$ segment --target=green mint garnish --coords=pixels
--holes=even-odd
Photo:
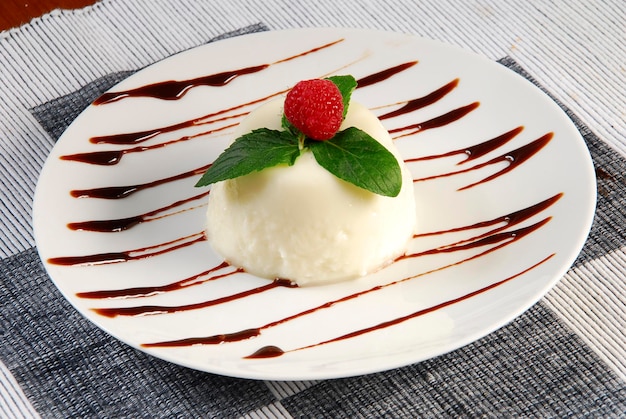
[[[261,128],[244,135],[235,140],[213,163],[197,183],[197,187],[209,185],[213,183],[242,176],[271,167],[283,164],[291,166],[300,154],[297,138],[287,131],[280,131]]]
[[[347,113],[352,93],[357,87],[357,83],[354,77],[350,75],[339,75],[326,78],[331,81],[336,85],[340,92],[342,96],[342,100],[344,108],[343,112],[344,119]]]
[[[326,141],[310,141],[308,144],[318,164],[337,177],[362,188],[380,195],[394,197],[399,194],[402,183],[401,169],[396,158],[386,148],[364,131],[354,127],[350,127],[339,132],[332,138]]]
[[[318,164],[340,179],[371,192],[385,196],[394,197],[399,194],[402,184],[402,179],[400,166],[394,155],[367,133],[357,128],[353,127],[337,132],[333,138],[325,141],[318,141],[307,138],[283,116],[281,123],[283,131],[273,130],[263,128],[255,130],[236,139],[214,162],[197,183],[197,187],[209,185],[213,183],[242,176],[281,164],[291,166],[302,152],[308,149],[312,152]],[[346,115],[352,93],[358,84],[353,76],[334,76],[327,78],[336,85],[341,93],[344,106],[343,117]]]

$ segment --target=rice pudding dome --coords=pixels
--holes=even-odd
[[[412,179],[389,135],[375,115],[359,103],[351,102],[340,129],[354,126],[366,132],[391,152],[401,165],[402,185],[397,197],[382,196],[341,180],[319,165],[311,151],[305,149],[292,166],[281,165],[213,184],[208,203],[206,232],[209,244],[231,265],[243,268],[248,273],[271,279],[278,278],[288,279],[302,286],[323,284],[352,279],[377,271],[405,252],[415,230],[416,221],[415,204]],[[284,100],[275,100],[261,106],[248,115],[240,124],[234,138],[263,127],[280,131]]]

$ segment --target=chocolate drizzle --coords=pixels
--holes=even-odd
[[[400,324],[409,320],[425,315],[471,298],[495,288],[521,276],[551,259],[556,254],[551,254],[533,265],[515,274],[487,286],[453,299],[445,301],[439,304],[422,309],[401,317],[396,318],[365,328],[361,329],[330,339],[316,343],[286,351],[274,346],[266,346],[261,348],[245,358],[251,359],[255,358],[272,357],[280,356],[287,352],[291,352],[308,349],[352,338]]]
[[[527,144],[509,152],[505,153],[486,162],[473,166],[469,168],[421,178],[414,179],[413,182],[418,182],[456,175],[465,173],[483,168],[492,165],[503,163],[508,163],[505,167],[479,181],[469,184],[458,189],[460,191],[465,190],[495,179],[504,174],[509,172],[526,161],[548,144],[553,137],[553,133],[550,132],[535,140]]]
[[[544,211],[560,199],[563,194],[558,194],[541,202],[510,214],[504,215],[495,219],[451,230],[422,234],[427,235],[444,234],[454,231],[476,229],[502,222],[505,223],[504,227],[498,227],[489,232],[468,240],[432,249],[428,251],[405,255],[398,258],[396,262],[407,259],[440,253],[449,253],[468,250],[475,248],[486,248],[480,252],[431,270],[418,273],[383,285],[379,285],[372,288],[342,297],[305,310],[284,318],[276,320],[256,328],[259,336],[262,331],[296,319],[337,305],[364,295],[379,291],[383,289],[416,279],[477,259],[518,241],[542,227],[550,221],[551,217],[547,217],[531,225],[514,230],[503,232],[503,230],[516,225]],[[194,338],[194,344],[210,344],[214,342],[220,343],[229,342],[224,336],[234,335],[238,337],[238,332],[229,334],[221,334],[222,338],[218,340],[215,335],[202,338]],[[187,339],[169,341],[146,344],[146,346],[184,346]]]
[[[210,86],[217,87],[224,86],[236,78],[240,76],[259,72],[269,67],[269,64],[265,64],[231,71],[228,71],[181,81],[171,80],[145,85],[137,88],[123,91],[105,93],[93,102],[94,105],[100,105],[109,103],[132,97],[147,97],[165,100],[177,100],[184,96],[191,88],[199,86]]]
[[[159,286],[141,287],[81,292],[76,294],[78,297],[88,299],[128,298],[137,297],[145,297],[178,290],[197,285],[210,281],[216,280],[232,274],[233,272],[218,275],[206,276],[230,266],[226,261],[222,263],[200,273],[179,281]]]
[[[273,289],[277,287],[281,287],[285,286],[292,287],[291,282],[279,279],[275,280],[262,286],[261,286],[241,292],[210,300],[191,304],[173,306],[151,305],[128,307],[104,308],[93,308],[92,310],[101,315],[109,317],[124,316],[131,316],[180,312],[205,308],[229,302]],[[220,276],[223,277],[243,272],[241,268]]]
[[[98,265],[125,262],[143,259],[159,255],[183,248],[206,240],[204,233],[200,232],[156,245],[124,251],[100,253],[80,256],[69,256],[55,257],[47,259],[48,264],[66,266],[91,265]]]
[[[60,157],[63,160],[75,161],[85,163],[97,165],[104,165],[109,166],[118,164],[121,160],[123,156],[127,154],[143,152],[151,150],[158,149],[177,143],[188,141],[198,137],[209,135],[234,127],[238,124],[232,124],[220,128],[190,135],[180,137],[176,139],[148,146],[139,146],[131,148],[119,150],[101,151],[64,155]]]
[[[70,191],[70,195],[75,198],[89,198],[112,199],[120,199],[125,198],[139,191],[156,187],[175,181],[184,179],[190,177],[200,175],[206,171],[210,166],[211,164],[195,169],[173,176],[165,178],[142,184],[122,186],[117,186],[94,188],[90,189],[74,190]]]
[[[478,102],[474,102],[470,104],[453,110],[439,116],[423,122],[412,124],[402,127],[388,130],[394,140],[400,138],[416,134],[429,129],[438,128],[447,125],[460,119],[479,107],[480,103]],[[409,131],[401,134],[398,133]],[[399,134],[394,136],[393,134]]]
[[[432,104],[438,101],[455,89],[458,85],[459,79],[457,78],[438,89],[422,97],[407,101],[401,108],[384,114],[378,117],[381,120],[383,120],[395,117],[417,110]]]
[[[418,61],[411,61],[381,71],[361,78],[357,82],[357,87],[361,88],[375,84],[383,81],[391,77],[412,67],[418,63]]]
[[[503,146],[523,131],[523,126],[520,126],[509,131],[494,138],[475,145],[440,154],[407,159],[404,161],[408,163],[441,158],[462,154],[466,155],[468,157],[457,164],[462,164],[483,156]]]
[[[68,228],[72,230],[102,232],[117,232],[127,230],[141,223],[153,221],[182,212],[183,210],[163,215],[157,215],[192,201],[202,199],[209,195],[210,190],[200,194],[181,200],[175,202],[169,205],[135,216],[117,219],[102,220],[98,220],[68,223]]]
[[[256,338],[266,330],[401,283],[423,279],[431,274],[475,260],[524,239],[550,222],[552,216],[546,215],[533,222],[533,218],[546,211],[562,197],[561,192],[542,201],[498,217],[459,227],[417,234],[413,239],[464,231],[468,231],[467,238],[434,248],[401,256],[394,263],[437,254],[453,255],[443,265],[333,299],[261,325],[232,332],[145,343],[142,347],[180,347],[225,344]],[[60,156],[62,160],[105,166],[115,166],[128,154],[153,150],[233,128],[237,119],[247,115],[246,107],[262,103],[287,91],[278,92],[184,121],[155,128],[91,137],[89,141],[94,145],[112,144],[131,148],[115,150],[103,150]],[[272,66],[323,50],[344,40],[340,39],[276,61],[184,80],[167,80],[122,91],[105,93],[93,103],[98,106],[137,97],[171,101],[180,99],[196,86],[224,87],[237,78],[261,72]],[[289,352],[298,351],[352,338],[393,326],[463,301],[490,290],[523,275],[552,258],[553,254],[508,277],[461,296],[325,340],[288,350],[271,345],[262,347],[244,358],[253,359],[277,357]],[[162,285],[85,291],[75,294],[78,298],[94,300],[113,299],[141,299],[185,289],[212,281],[224,281],[235,277],[244,271],[222,262],[197,274]],[[159,315],[209,308],[280,288],[296,288],[289,280],[276,279],[256,287],[226,295],[178,305],[139,304],[134,306],[91,308],[96,313],[105,317]],[[64,266],[85,266],[128,262],[157,256],[205,241],[204,231],[147,247],[77,256],[64,256],[49,258],[47,263]],[[460,191],[488,182],[516,168],[545,147],[554,136],[551,132],[534,141],[479,164],[413,180],[419,182],[466,173],[502,163],[507,165],[481,180],[462,187]],[[204,198],[210,192],[205,192],[138,215],[116,219],[83,221],[68,223],[68,229],[102,233],[114,233],[185,211],[176,209],[192,201]],[[202,174],[211,164],[182,173],[142,184],[122,186],[108,186],[70,191],[71,196],[77,198],[123,199],[139,191]],[[503,147],[523,131],[521,125],[487,141],[441,154],[405,159],[409,164],[459,155],[467,156],[456,165],[465,165]],[[388,130],[395,140],[445,126],[464,119],[481,105],[476,101],[422,122],[410,124]],[[461,82],[457,78],[425,95],[414,99],[378,107],[392,107],[396,108],[379,116],[380,120],[390,120],[434,104],[455,91]],[[415,66],[419,61],[413,60],[362,77],[357,81],[359,89],[382,82]],[[161,135],[219,122],[227,125],[196,133],[149,145],[140,145]]]
[[[334,45],[344,40],[340,39],[329,43],[275,62],[271,64],[264,64],[232,70],[185,80],[171,80],[154,83],[146,85],[136,88],[122,91],[105,93],[93,102],[94,105],[101,105],[118,101],[123,99],[135,97],[146,97],[164,100],[176,100],[181,98],[191,89],[198,86],[222,87],[233,81],[236,78],[245,75],[257,73],[268,68],[272,65],[292,60]]]

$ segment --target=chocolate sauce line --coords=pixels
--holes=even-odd
[[[512,241],[516,240],[544,225],[552,219],[548,217],[529,227],[513,231],[501,231],[501,229],[496,229],[491,232],[468,240],[464,240],[447,246],[442,246],[429,250],[400,256],[397,260],[401,260],[435,254],[444,253],[448,253],[466,250],[498,243],[509,240]]]
[[[457,78],[452,81],[430,93],[422,97],[409,100],[400,108],[382,115],[378,117],[380,121],[383,120],[399,116],[422,108],[430,105],[440,100],[455,89],[457,87],[460,80]]]
[[[177,100],[181,98],[191,89],[195,87],[201,86],[222,87],[228,84],[238,77],[245,75],[257,73],[268,68],[272,65],[292,60],[329,47],[343,41],[343,38],[329,43],[280,60],[270,64],[263,64],[199,77],[185,80],[171,80],[149,84],[137,88],[121,91],[104,93],[92,103],[95,105],[101,105],[118,101],[123,99],[135,97],[146,97],[164,100]]]
[[[460,165],[483,156],[503,146],[523,131],[524,127],[523,126],[519,126],[505,133],[484,142],[471,146],[444,153],[408,159],[404,160],[407,163],[443,158],[458,155],[465,155],[468,157],[456,164]]]
[[[426,121],[402,127],[389,130],[389,134],[396,134],[405,131],[409,131],[409,132],[391,137],[395,140],[403,137],[410,136],[429,129],[438,128],[449,124],[461,119],[480,106],[480,102],[472,102],[474,103],[455,109],[444,114]]]
[[[215,123],[234,118],[243,117],[250,112],[245,112],[232,115],[215,118],[230,112],[252,105],[260,103],[285,93],[290,89],[286,89],[261,98],[232,107],[208,114],[189,120],[170,125],[142,131],[126,133],[97,136],[90,138],[90,142],[94,144],[106,144],[129,145],[141,143],[162,134],[175,131],[193,126],[197,126]],[[360,80],[365,80],[369,85],[381,81],[409,68],[418,62],[414,61],[397,66],[365,77]],[[429,99],[425,98],[411,100],[405,107],[414,107],[420,103]],[[288,61],[289,59],[278,61],[281,62]],[[433,91],[433,95],[437,94]]]
[[[383,81],[416,65],[419,62],[415,60],[398,65],[372,74],[361,78],[357,80],[357,88],[361,88],[369,86]]]
[[[478,181],[457,189],[460,191],[488,182],[501,176],[509,172],[529,159],[547,145],[553,137],[553,133],[551,132],[523,146],[494,158],[486,162],[461,170],[420,178],[414,179],[413,182],[420,182],[465,173],[483,168],[484,167],[505,162],[508,165],[493,174]]]
[[[206,276],[230,266],[226,261],[200,273],[178,281],[160,286],[140,287],[80,292],[75,295],[80,298],[91,299],[131,298],[151,296],[167,292],[174,291],[197,285],[222,278],[225,275],[214,275],[207,277]]]
[[[495,239],[488,241],[477,241],[473,247],[480,247],[491,244],[497,245],[479,253],[449,264],[382,285],[375,286],[369,289],[348,295],[335,300],[329,301],[323,304],[300,312],[253,329],[258,332],[254,336],[260,335],[262,331],[279,325],[287,322],[362,296],[371,293],[437,272],[474,260],[507,246],[518,241],[542,227],[551,220],[550,216],[536,223],[504,234],[497,234]],[[226,338],[229,336],[239,336],[239,332],[203,337],[192,337],[193,344],[210,344],[231,342]],[[143,344],[141,346],[151,347],[158,346],[162,347],[173,346],[188,346],[189,338],[184,339]],[[406,255],[397,259],[397,261],[414,257],[414,255]],[[456,250],[466,250],[472,246],[464,246]],[[215,337],[220,335],[220,340]]]
[[[275,346],[267,346],[261,348],[250,355],[245,357],[247,359],[253,359],[275,357],[283,355],[285,353],[308,349],[352,338],[400,324],[407,321],[436,311],[452,305],[457,304],[486,292],[502,285],[510,281],[522,276],[546,262],[556,255],[553,253],[525,269],[501,280],[474,291],[429,307],[414,312],[409,314],[368,327],[316,343],[285,351]]]
[[[260,290],[255,292],[248,291],[206,302],[175,306],[144,306],[98,309],[92,309],[98,313],[106,316],[113,317],[121,315],[126,316],[131,316],[151,314],[160,314],[193,310],[232,301],[239,298],[243,298],[266,289],[262,286],[253,290]],[[508,244],[511,241],[518,240],[547,223],[551,219],[549,217],[531,226],[513,231],[504,233],[497,233],[471,243],[443,248],[434,249],[430,251],[417,253],[403,256],[397,259],[398,260],[423,256],[430,254],[445,253],[464,250],[505,242],[488,251],[488,253]],[[334,302],[325,303],[323,307],[329,307],[337,303],[349,300],[364,294],[372,292],[396,284],[396,281],[389,284],[375,287],[367,291],[351,295]],[[264,326],[260,329],[268,328],[292,319],[290,317]],[[295,315],[298,317],[320,309],[320,306],[304,312]]]
[[[161,215],[157,215],[190,202],[204,198],[209,195],[210,190],[200,194],[187,198],[148,212],[134,216],[116,219],[98,220],[94,220],[68,223],[67,227],[72,230],[79,231],[104,232],[118,232],[127,230],[140,224],[157,220],[184,212],[194,208],[185,209]]]
[[[162,134],[172,132],[191,127],[211,124],[245,116],[249,112],[244,112],[214,119],[208,119],[216,114],[210,114],[189,120],[174,124],[157,128],[134,132],[97,136],[91,137],[89,141],[93,144],[104,144],[127,145],[132,145],[141,143]],[[243,103],[242,107],[248,105]],[[225,113],[232,109],[230,109],[223,112]]]
[[[335,45],[345,41],[345,38],[341,38],[331,42],[318,47],[313,48],[302,53],[295,55],[273,62],[271,65],[279,64],[293,60],[319,51]]]
[[[285,92],[281,91],[259,99],[197,118],[170,125],[149,130],[92,137],[89,141],[95,144],[108,144],[127,145],[138,144],[153,138],[163,133],[175,131],[192,126],[210,124],[220,121],[245,115],[245,113],[214,119],[209,119],[240,108],[266,100]],[[238,124],[231,124],[226,126],[196,134],[180,137],[176,139],[148,146],[141,146],[125,149],[79,153],[61,156],[60,159],[98,165],[110,166],[118,164],[125,154],[142,152],[162,148],[169,145],[193,139],[201,136],[208,135],[234,127]],[[361,78],[362,87],[382,81],[415,65],[418,61],[413,61]],[[325,46],[310,51],[312,52],[327,47]],[[327,45],[334,45],[336,42]]]
[[[67,256],[48,258],[47,262],[54,265],[66,266],[93,265],[98,265],[125,262],[143,259],[174,251],[206,240],[204,232],[200,232],[159,244],[131,250],[116,252],[111,252],[87,255],[79,256]],[[157,250],[165,246],[170,246],[163,249]]]
[[[81,231],[104,232],[118,232],[127,230],[139,224],[153,221],[179,214],[183,212],[198,208],[204,206],[205,204],[190,208],[180,210],[162,215],[157,215],[161,213],[193,201],[206,197],[211,192],[208,191],[189,198],[177,201],[171,204],[146,213],[130,217],[117,219],[97,220],[68,223],[67,227],[72,230]]]
[[[135,97],[148,97],[163,100],[177,100],[183,97],[190,89],[200,86],[207,86],[218,87],[225,86],[236,78],[245,75],[259,72],[268,68],[270,64],[263,64],[261,65],[248,67],[185,80],[169,80],[146,85],[133,89],[123,91],[111,92],[107,92],[103,94],[93,102],[93,105],[101,105],[118,101],[123,99]]]
[[[227,129],[234,128],[238,124],[232,124],[218,128],[190,135],[180,137],[176,139],[148,146],[139,146],[131,148],[118,150],[101,151],[63,155],[59,159],[84,163],[109,166],[118,164],[125,155],[132,153],[144,152],[151,150],[163,148],[170,145],[187,141],[203,136],[210,135]]]
[[[225,303],[257,294],[279,287],[287,286],[291,287],[291,282],[280,279],[276,279],[268,284],[237,293],[214,299],[191,304],[174,306],[156,305],[150,305],[127,307],[101,308],[92,308],[91,310],[103,316],[109,317],[124,316],[152,315],[194,310],[209,307]],[[243,272],[243,269],[239,269],[221,276],[223,277]]]
[[[75,198],[88,198],[111,199],[123,199],[139,191],[159,186],[171,182],[202,174],[212,165],[210,164],[193,170],[181,173],[177,175],[142,184],[122,186],[101,187],[97,188],[70,191],[70,195]]]
[[[503,224],[501,226],[479,235],[437,248],[449,247],[456,246],[465,243],[479,240],[490,235],[501,231],[523,222],[538,214],[551,206],[565,195],[561,192],[536,204],[518,211],[486,221],[480,222],[470,225],[443,230],[418,234],[414,234],[413,238],[417,238],[471,230],[488,227],[499,224]]]

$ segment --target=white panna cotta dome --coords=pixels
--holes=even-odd
[[[207,213],[207,237],[214,250],[229,263],[251,274],[272,279],[277,278],[289,279],[301,286],[329,283],[356,278],[378,270],[406,252],[407,246],[415,231],[416,219],[413,182],[389,135],[375,115],[358,103],[352,102],[340,130],[354,126],[366,132],[387,148],[398,159],[402,172],[402,187],[398,196],[392,198],[375,194],[337,178],[319,165],[310,151],[304,151],[292,166],[281,165],[240,177],[216,183],[211,188]],[[234,138],[261,127],[280,130],[283,100],[275,100],[256,109],[240,123]]]

